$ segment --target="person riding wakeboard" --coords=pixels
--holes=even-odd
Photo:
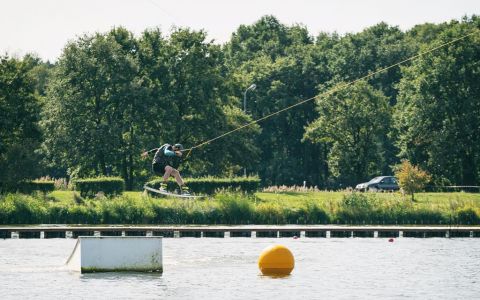
[[[181,144],[174,144],[173,146],[170,144],[165,144],[160,147],[149,150],[142,153],[143,158],[147,157],[150,153],[155,153],[152,163],[152,169],[155,174],[159,176],[163,176],[163,181],[160,186],[160,191],[167,192],[167,183],[170,176],[174,177],[176,181],[180,188],[180,194],[185,195],[190,195],[188,187],[185,184],[178,170],[177,171],[178,167],[182,161],[182,152],[184,148]]]

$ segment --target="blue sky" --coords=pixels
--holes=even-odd
[[[164,33],[168,34],[173,26],[207,30],[209,39],[214,39],[218,43],[225,43],[240,24],[251,24],[264,15],[274,15],[283,23],[290,25],[297,23],[307,27],[311,35],[316,35],[322,31],[343,33],[360,31],[367,27],[383,21],[406,30],[417,24],[428,22],[437,23],[460,18],[465,15],[480,14],[480,0],[399,0],[395,1],[381,0],[339,0],[335,1],[309,0],[245,0],[239,1],[223,0],[46,0],[0,0],[0,53],[20,56],[32,51],[44,59],[55,61],[61,53],[63,46],[78,35],[99,31],[104,32],[115,26],[123,26],[137,34],[148,28],[160,27]]]

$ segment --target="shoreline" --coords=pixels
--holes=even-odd
[[[447,238],[480,238],[480,226],[379,226],[371,225],[361,226],[339,225],[243,225],[239,226],[233,225],[204,225],[186,226],[182,225],[174,226],[128,226],[122,225],[100,226],[67,226],[43,225],[41,226],[0,226],[0,238],[6,239],[31,238],[37,239],[52,238],[76,238],[80,236],[161,236],[167,238],[193,237],[200,238],[210,237],[215,238],[234,238],[238,237],[259,238],[379,238],[428,238],[432,237]]]

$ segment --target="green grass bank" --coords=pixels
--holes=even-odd
[[[13,194],[0,195],[0,224],[5,225],[33,224],[217,224],[328,224],[393,225],[397,224],[414,225],[480,225],[480,194],[466,193],[418,193],[414,202],[398,193],[310,192],[306,193],[292,192],[273,193],[269,192],[259,192],[251,195],[235,192],[220,193],[202,200],[189,200],[169,198],[155,198],[144,195],[140,192],[126,192],[122,195],[112,198],[98,198],[84,199],[70,191],[55,191],[46,195],[40,194],[35,195]]]

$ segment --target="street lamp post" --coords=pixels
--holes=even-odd
[[[245,90],[244,95],[244,111],[246,115],[246,111],[247,97],[247,92],[251,90],[255,90],[256,86],[257,85],[253,84],[251,85]]]
[[[244,92],[244,102],[243,100],[244,112],[246,115],[247,111],[247,106],[246,108],[247,102],[247,92],[255,90],[256,86],[256,84],[251,84]],[[244,169],[244,177],[246,177],[247,176],[246,169],[245,167]]]

